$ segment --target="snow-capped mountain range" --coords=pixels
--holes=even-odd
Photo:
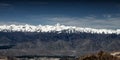
[[[24,25],[18,25],[14,24],[8,25],[0,25],[0,31],[3,32],[47,32],[58,31],[56,32],[60,33],[64,30],[68,33],[74,33],[81,32],[90,33],[94,33],[103,34],[101,33],[108,34],[120,34],[120,29],[113,30],[111,29],[99,29],[89,28],[85,28],[73,26],[69,26],[61,25],[59,23],[55,25],[36,25],[38,26],[26,24]]]

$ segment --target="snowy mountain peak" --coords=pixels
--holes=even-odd
[[[0,25],[0,31],[3,32],[50,32],[55,31],[61,33],[62,31],[66,31],[68,33],[75,33],[80,32],[93,33],[104,34],[102,33],[107,34],[120,34],[120,29],[113,30],[111,29],[100,29],[86,28],[79,27],[73,26],[68,26],[62,25],[58,23],[55,25],[36,25],[38,26],[26,24],[24,25],[17,25],[13,24],[9,25]]]

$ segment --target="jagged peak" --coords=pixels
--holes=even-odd
[[[6,25],[0,25],[0,31],[7,32],[13,32],[17,31],[26,32],[45,32],[58,31],[59,33],[64,30],[68,30],[66,32],[70,33],[83,32],[90,33],[94,33],[103,34],[101,33],[108,34],[120,34],[120,29],[113,30],[111,29],[101,29],[87,28],[72,26],[68,26],[62,25],[59,23],[58,23],[54,25],[35,25],[37,26],[28,24],[20,25],[21,24],[17,25],[16,24]]]

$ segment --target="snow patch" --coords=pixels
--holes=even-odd
[[[38,26],[26,24],[24,25],[17,25],[13,24],[9,25],[0,25],[0,31],[5,32],[47,32],[56,31],[60,33],[62,32],[60,31],[66,30],[66,32],[70,33],[83,32],[89,33],[93,33],[104,34],[102,33],[107,34],[120,34],[120,29],[113,30],[111,29],[101,29],[87,28],[72,26],[68,26],[62,25],[58,23],[55,25],[36,25]]]

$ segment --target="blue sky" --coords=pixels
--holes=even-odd
[[[100,28],[116,29],[120,28],[120,4],[119,0],[0,0],[0,24],[7,24],[11,23],[20,24],[29,24],[36,25],[40,24],[44,25],[48,24],[53,25],[57,23],[63,24],[66,25],[70,25],[83,27]]]

